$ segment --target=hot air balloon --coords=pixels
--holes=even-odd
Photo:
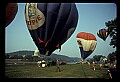
[[[104,61],[103,62],[107,61],[107,57],[106,56],[102,56],[100,59],[100,61]]]
[[[7,27],[14,19],[17,13],[18,9],[18,4],[16,3],[7,3],[6,6],[6,23],[5,27]]]
[[[109,34],[108,29],[102,28],[104,29],[100,29],[97,33],[98,36],[105,41]]]
[[[79,32],[76,36],[77,43],[78,43],[81,54],[81,56],[82,60],[86,59],[94,50],[96,46],[97,42],[97,41],[96,37],[92,34],[87,32]]]
[[[25,13],[26,23],[29,31],[32,38],[39,50],[40,54],[50,56],[54,50],[55,51],[57,49],[61,49],[61,45],[68,40],[75,30],[77,25],[78,19],[78,12],[75,3],[26,3],[25,9]]]

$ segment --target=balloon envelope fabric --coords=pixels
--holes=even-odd
[[[98,36],[105,41],[109,34],[108,29],[100,29],[97,33]]]
[[[61,49],[61,45],[66,41],[68,40],[75,30],[77,26],[78,18],[78,12],[75,3],[27,3],[25,7],[25,13],[26,23],[29,31],[33,40],[38,48],[40,52],[40,54],[47,55],[51,55],[53,51],[55,51],[57,49]]]
[[[18,11],[18,4],[16,3],[7,3],[6,6],[6,23],[5,27],[7,27],[14,19]]]
[[[97,43],[97,39],[96,38],[93,34],[85,32],[79,32],[76,36],[77,42],[79,46],[81,54],[81,58],[84,59],[85,59],[93,52],[95,48]]]

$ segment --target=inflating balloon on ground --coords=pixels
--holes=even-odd
[[[41,54],[50,56],[54,50],[55,51],[57,49],[61,49],[61,45],[68,40],[75,30],[77,26],[78,18],[78,12],[75,3],[26,3],[25,9],[25,13],[26,23],[31,36],[34,42],[38,48],[40,53]]]

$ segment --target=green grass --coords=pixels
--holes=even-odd
[[[5,76],[8,78],[105,78],[106,73],[107,75],[107,69],[109,68],[103,68],[101,71],[98,65],[96,65],[96,70],[93,70],[91,65],[90,67],[88,64],[74,64],[60,65],[61,72],[56,72],[56,66],[45,67],[45,68],[38,67],[36,63],[31,63],[33,64],[17,65],[5,65]]]

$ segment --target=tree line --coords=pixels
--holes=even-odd
[[[117,22],[117,18],[114,19],[106,22],[105,23],[106,27],[104,28],[108,28],[108,30],[109,36],[111,40],[109,44],[111,46],[114,48],[117,48]],[[117,49],[116,50],[116,51],[109,53],[107,57],[108,61],[108,62],[112,63],[116,62],[117,58]],[[92,62],[95,61],[99,62],[101,57],[103,56],[101,55],[97,55],[93,56],[93,58],[88,61]]]

